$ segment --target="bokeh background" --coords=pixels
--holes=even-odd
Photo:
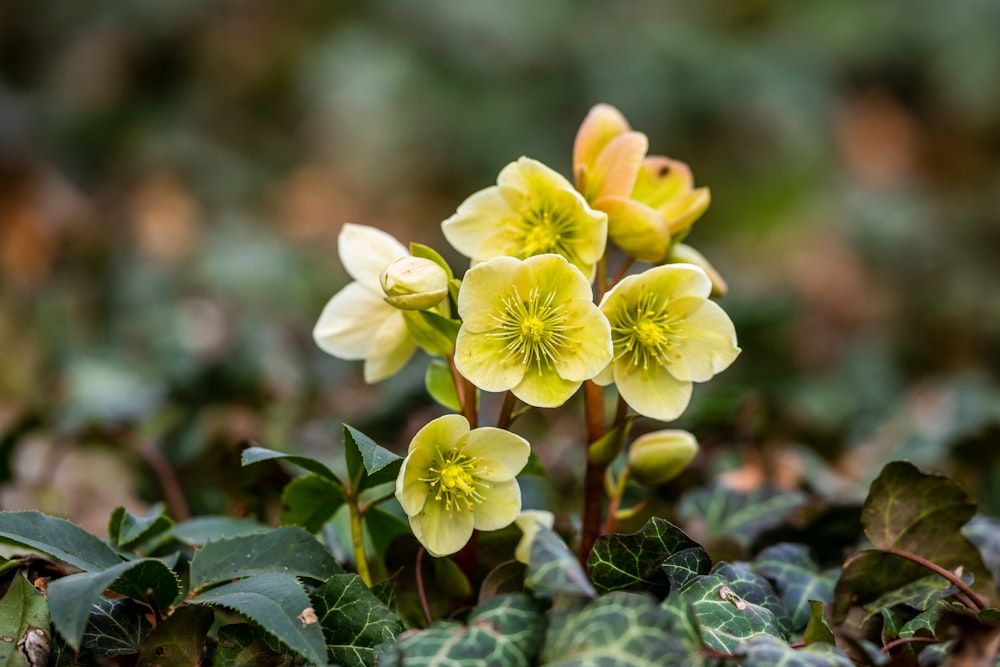
[[[744,353],[729,371],[698,389],[690,411],[679,424],[700,436],[703,451],[677,489],[717,477],[743,489],[766,483],[807,489],[820,497],[857,501],[884,461],[900,458],[956,474],[988,513],[1000,514],[1000,6],[995,0],[815,0],[596,1],[383,0],[331,2],[292,0],[0,1],[0,506],[61,513],[101,533],[113,506],[141,507],[165,498],[177,515],[223,512],[273,519],[284,472],[277,468],[239,469],[239,450],[247,442],[306,453],[339,465],[340,422],[348,422],[399,452],[418,427],[441,412],[423,393],[424,357],[382,385],[364,386],[359,364],[326,357],[311,342],[311,328],[326,300],[348,280],[336,255],[336,235],[345,221],[376,226],[448,252],[438,226],[469,193],[492,184],[503,165],[526,154],[568,174],[575,129],[593,103],[613,103],[650,139],[651,151],[687,161],[714,202],[688,238],[725,274],[732,292],[721,302],[734,319]],[[580,405],[519,421],[552,477],[527,494],[537,501],[553,491],[573,510],[582,468]]]

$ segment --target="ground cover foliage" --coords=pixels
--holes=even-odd
[[[891,2],[507,3],[390,2],[98,3],[97,7],[44,1],[0,5],[0,428],[0,620],[0,659],[9,664],[500,664],[994,664],[1000,536],[1000,380],[996,196],[1000,103],[995,2]],[[570,174],[567,146],[586,109],[598,99],[617,104],[658,149],[684,159],[713,193],[713,205],[690,236],[728,279],[731,292],[722,301],[745,351],[728,371],[699,388],[677,426],[697,435],[701,449],[682,474],[658,488],[629,481],[619,500],[629,510],[581,562],[577,546],[583,463],[575,400],[545,417],[526,412],[516,424],[535,451],[520,478],[525,507],[555,511],[553,528],[539,527],[526,564],[510,559],[522,535],[515,526],[480,535],[476,567],[453,557],[419,559],[432,624],[428,627],[416,578],[420,546],[390,495],[410,435],[441,412],[441,396],[426,396],[425,365],[439,382],[448,378],[448,364],[423,357],[380,386],[364,385],[357,367],[322,355],[308,334],[325,299],[350,280],[333,257],[342,221],[376,224],[399,237],[439,245],[439,225],[464,195],[492,183],[500,166],[527,152]],[[348,505],[358,506],[372,587],[357,574]],[[635,434],[657,428],[638,416]]]

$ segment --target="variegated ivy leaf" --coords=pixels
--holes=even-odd
[[[705,550],[700,547],[683,549],[669,556],[664,562],[662,567],[669,580],[670,590],[679,590],[690,581],[698,576],[708,574],[712,565],[710,557]]]
[[[799,648],[792,648],[786,643],[768,635],[758,635],[751,638],[743,647],[741,652],[746,657],[739,663],[744,667],[854,667],[854,664],[848,656],[839,649],[829,644],[812,644]]]
[[[390,644],[405,628],[400,618],[381,602],[356,574],[350,573],[333,576],[311,595],[315,613],[323,630],[329,654],[333,660],[345,667],[369,667],[375,664],[377,646]]]
[[[820,573],[806,546],[801,544],[781,543],[763,549],[752,562],[752,570],[772,582],[789,614],[793,631],[801,631],[809,623],[812,613],[810,601],[829,603],[833,601],[833,589],[840,568],[830,569]]]
[[[761,487],[749,493],[744,493],[719,484],[696,490],[683,497],[678,508],[681,516],[692,528],[692,532],[699,535],[703,533],[708,539],[714,540],[726,538],[731,539],[746,548],[762,533],[781,524],[793,513],[805,504],[807,498],[802,492],[781,490],[769,487]]]
[[[937,575],[931,575],[917,580],[897,589],[887,592],[870,604],[865,606],[867,613],[862,623],[872,616],[886,609],[892,608],[898,605],[905,605],[915,610],[923,612],[929,609],[939,601],[955,594],[959,590],[954,586],[950,585],[948,581]],[[960,578],[969,585],[972,581],[972,574],[965,574]]]
[[[576,595],[584,597],[594,597],[597,593],[574,555],[555,531],[541,525],[531,544],[530,557],[525,580],[526,585],[540,595],[550,595],[557,593]]]
[[[720,562],[713,567],[711,574],[720,576],[726,579],[734,593],[745,601],[759,606],[771,611],[784,638],[790,637],[792,632],[791,619],[783,603],[775,591],[766,579],[752,571],[749,563],[741,562],[728,563]]]

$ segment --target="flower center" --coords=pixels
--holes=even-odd
[[[471,457],[458,450],[452,450],[443,454],[439,453],[439,460],[428,469],[429,477],[419,478],[437,491],[433,500],[445,503],[445,511],[462,511],[463,507],[471,511],[475,505],[483,502],[484,496],[479,492],[479,488],[490,488],[488,484],[475,477],[475,472],[479,469],[481,461],[480,457]]]
[[[566,334],[571,327],[561,307],[553,304],[554,293],[543,294],[534,286],[526,299],[522,298],[516,288],[502,298],[499,313],[494,315],[497,327],[486,335],[504,341],[504,363],[514,361],[526,366],[530,365],[539,368],[550,367],[559,351],[569,340]]]
[[[526,256],[532,256],[545,253],[557,253],[561,243],[562,236],[558,227],[553,223],[552,216],[548,211],[543,211],[524,235],[523,244]]]
[[[554,202],[543,201],[525,211],[514,223],[516,240],[521,249],[519,258],[523,259],[540,254],[551,253],[562,255],[572,262],[576,256],[573,246],[575,232],[572,211],[562,210]]]
[[[619,310],[612,325],[612,336],[615,354],[615,359],[628,358],[630,365],[647,370],[652,366],[668,365],[672,363],[671,355],[675,344],[685,338],[679,331],[679,318],[670,316],[666,309],[666,303],[658,304],[658,295],[644,291],[634,305]]]

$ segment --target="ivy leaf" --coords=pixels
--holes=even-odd
[[[749,493],[740,492],[720,484],[696,490],[684,496],[679,505],[678,510],[682,518],[691,525],[696,525],[710,539],[731,538],[746,549],[762,533],[781,524],[793,513],[805,504],[807,498],[802,492],[782,490],[764,486]]]
[[[852,660],[843,652],[830,644],[810,644],[801,648],[793,649],[786,643],[766,634],[752,637],[743,647],[744,659],[739,663],[744,667],[773,667],[777,665],[784,667],[854,667]]]
[[[556,532],[542,525],[532,542],[525,580],[526,585],[540,595],[550,595],[558,593],[590,597],[595,597],[596,591],[584,572],[575,556]]]
[[[619,590],[640,590],[649,592],[661,598],[670,591],[670,578],[663,566],[668,557],[679,551],[700,546],[681,530],[664,519],[653,517],[638,531],[632,534],[608,534],[598,538],[587,562],[587,568],[596,588],[603,592]]]
[[[343,432],[345,454],[351,483],[355,493],[373,486],[395,480],[402,464],[403,458],[380,446],[366,435],[344,423]]]
[[[254,621],[285,646],[312,663],[326,664],[326,647],[321,629],[317,622],[308,622],[307,610],[311,609],[309,598],[296,578],[288,574],[264,573],[219,586],[188,599],[190,604],[217,606],[237,612]]]
[[[17,649],[23,638],[30,632],[33,638],[47,645],[51,645],[49,610],[44,596],[29,583],[23,574],[14,575],[6,592],[0,602],[0,636],[14,639],[10,641],[0,641],[0,664],[10,667],[28,667],[29,663]]]
[[[762,607],[772,612],[784,639],[788,638],[792,634],[791,619],[784,605],[770,584],[766,579],[752,571],[748,563],[732,563],[720,562],[712,569],[711,574],[723,577],[728,583],[733,592],[745,601]]]
[[[356,574],[350,573],[334,576],[312,594],[311,598],[326,640],[328,653],[333,660],[345,667],[370,667],[375,665],[377,646],[391,644],[405,628],[401,620],[370,591]]]
[[[926,575],[926,569],[910,560],[876,549],[866,549],[849,558],[844,564],[834,589],[833,620],[838,624],[845,619],[850,607],[853,603],[864,604],[875,599],[885,592],[895,590]]]
[[[145,615],[149,612],[143,606],[128,598],[111,599],[101,596],[92,607],[81,640],[81,647],[89,650],[94,654],[106,657],[112,657],[138,653],[143,642],[152,627]]]
[[[996,589],[1000,590],[1000,518],[977,515],[962,527],[961,533],[974,544],[980,552],[984,564],[990,573]]]
[[[963,571],[974,574],[973,590],[988,600],[995,601],[996,595],[978,550],[961,533],[963,525],[971,519],[975,512],[975,505],[961,488],[945,476],[924,473],[908,462],[896,461],[886,465],[871,486],[862,510],[861,519],[865,533],[876,548],[887,550],[893,549],[913,553],[951,571],[961,567]]]
[[[958,589],[943,578],[936,575],[931,575],[916,580],[901,587],[885,593],[866,606],[867,614],[861,622],[865,622],[873,615],[879,613],[883,610],[892,608],[898,605],[905,605],[921,612],[925,611],[932,607],[935,603],[956,593]],[[961,578],[964,583],[972,584],[972,575],[966,573]]]
[[[99,572],[83,572],[61,578],[48,583],[47,596],[53,624],[71,647],[78,650],[92,609],[100,601],[102,592],[109,588],[144,602],[156,609],[166,609],[180,593],[180,585],[176,576],[163,561],[156,559],[142,559],[123,562]]]
[[[327,478],[313,473],[308,473],[289,482],[283,490],[281,499],[282,503],[280,519],[281,524],[299,526],[314,534],[318,533],[344,502],[345,498],[343,487],[332,482]]]
[[[149,512],[144,517],[137,517],[122,506],[117,507],[111,514],[108,529],[109,539],[112,545],[125,549],[129,549],[140,543],[148,541],[170,529],[173,525],[173,521],[166,516],[164,503],[157,503],[151,507]]]
[[[242,451],[241,459],[243,466],[270,460],[281,460],[297,466],[327,479],[333,483],[343,487],[343,483],[329,468],[313,458],[281,452],[257,446],[252,446]]]
[[[243,518],[208,516],[196,518],[177,524],[166,534],[164,538],[172,538],[188,546],[201,546],[210,541],[266,532],[271,528],[254,520]]]
[[[700,642],[704,648],[729,653],[738,652],[741,645],[755,634],[765,633],[784,640],[784,636],[773,613],[766,608],[745,600],[735,593],[727,579],[717,574],[699,576],[679,591],[671,593],[663,604],[663,608],[670,614],[674,621],[674,632],[690,643]]]
[[[686,664],[684,647],[673,635],[669,614],[660,607],[652,596],[619,591],[610,593],[594,600],[579,610],[553,615],[539,662],[547,666],[610,665],[617,667],[654,667],[671,664]]]
[[[832,602],[834,585],[839,569],[820,573],[806,546],[801,544],[781,543],[763,549],[752,562],[752,570],[772,582],[790,616],[791,626],[794,631],[803,630],[813,617],[813,611],[810,601]]]
[[[312,535],[302,528],[291,526],[285,526],[266,533],[248,535],[209,542],[194,553],[190,565],[190,588],[197,592],[211,585],[237,578],[273,573],[302,576],[323,580],[334,574],[343,572],[329,551]]]
[[[69,521],[49,516],[36,511],[9,512],[4,510],[0,515],[0,537],[35,550],[86,571],[101,570],[121,564],[121,558],[100,539]]]
[[[902,625],[898,632],[899,638],[910,638],[923,633],[924,636],[933,637],[937,636],[935,630],[939,620],[945,615],[951,613],[967,613],[964,607],[958,607],[954,604],[941,600],[915,616]]]
[[[705,550],[700,547],[693,547],[682,549],[669,556],[663,563],[663,569],[668,578],[670,590],[678,590],[698,576],[708,574],[712,565],[711,559]]]
[[[157,667],[169,665],[198,665],[202,664],[206,638],[214,620],[214,614],[210,608],[196,605],[185,605],[177,609],[154,628],[142,643],[139,652],[137,667]]]
[[[803,640],[808,644],[819,643],[824,643],[835,644],[835,637],[825,618],[824,609],[824,603],[817,600],[809,600],[808,602],[811,613],[810,618],[805,628]]]
[[[418,664],[424,667],[452,667],[456,665],[480,665],[484,667],[529,667],[533,664],[544,634],[545,621],[530,598],[522,594],[495,596],[479,606],[470,614],[467,625],[449,624],[436,625],[428,630],[405,634],[379,657],[379,667],[401,667]]]
[[[497,595],[520,592],[524,589],[526,566],[518,560],[509,560],[501,563],[491,570],[483,580],[479,588],[478,602],[481,603]]]
[[[291,667],[294,661],[293,655],[279,653],[268,642],[269,636],[257,626],[247,623],[223,625],[219,630],[219,639],[215,662],[216,667],[243,667],[250,664],[256,667]]]

